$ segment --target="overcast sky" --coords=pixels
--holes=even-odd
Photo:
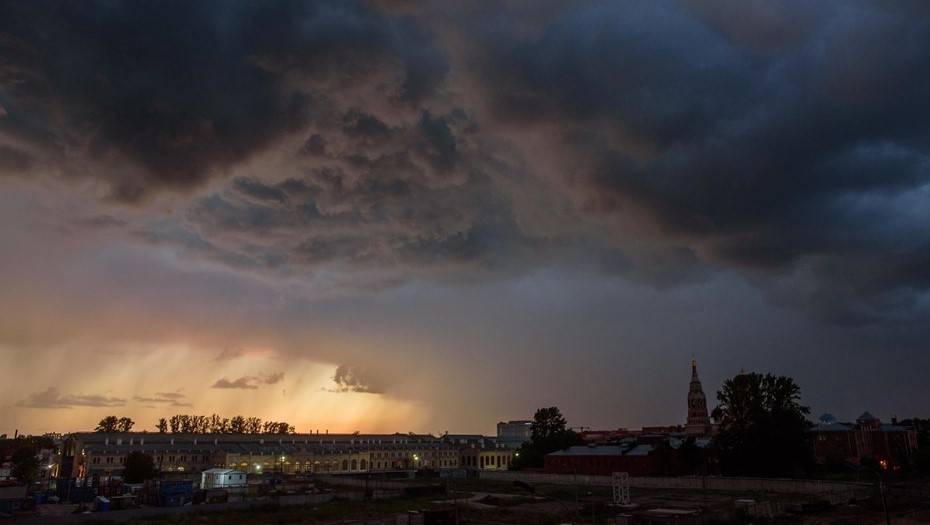
[[[290,421],[300,431],[492,432],[497,420],[529,418],[537,407],[559,405],[572,425],[602,428],[684,423],[692,353],[697,359],[708,396],[740,369],[789,375],[797,380],[814,417],[825,411],[850,420],[866,409],[883,418],[926,415],[930,388],[930,4],[922,0],[793,2],[696,0],[486,2],[338,1],[314,2],[35,2],[0,2],[0,406],[4,415],[0,432],[91,429],[104,414],[129,415],[142,430],[173,413],[240,414]]]

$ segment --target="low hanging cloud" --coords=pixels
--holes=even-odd
[[[34,393],[25,399],[18,402],[15,406],[26,408],[59,409],[68,409],[76,407],[121,407],[127,404],[127,399],[100,395],[68,394],[62,393],[57,387],[50,387],[43,391]]]
[[[335,386],[324,389],[329,392],[336,393],[364,393],[379,394],[385,392],[380,380],[376,377],[366,368],[344,364],[337,367],[335,374],[332,379]]]
[[[243,389],[252,390],[257,389],[261,386],[272,385],[276,384],[282,381],[284,377],[284,372],[278,372],[256,376],[244,376],[231,380],[225,377],[218,380],[213,384],[211,388],[220,389]]]
[[[177,407],[191,407],[192,403],[188,401],[186,395],[175,392],[156,392],[153,396],[149,397],[145,396],[134,396],[132,400],[141,403],[158,404]]]

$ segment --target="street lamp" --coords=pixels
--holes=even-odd
[[[887,459],[879,459],[879,469],[865,467],[866,471],[875,474],[877,478],[882,506],[885,517],[885,521],[887,525],[890,525],[890,515],[888,510],[885,492],[885,472],[889,466]]]

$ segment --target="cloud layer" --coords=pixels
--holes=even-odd
[[[340,366],[327,389],[339,392],[397,392],[405,370],[430,354],[404,348],[412,333],[442,340],[442,301],[467,303],[472,310],[450,312],[480,326],[519,316],[540,288],[562,290],[563,296],[546,295],[541,319],[553,309],[588,304],[590,279],[627,295],[596,303],[616,310],[618,301],[647,302],[656,289],[669,298],[668,318],[651,320],[656,334],[681,321],[677,294],[707,293],[708,304],[688,308],[718,311],[736,325],[761,326],[767,318],[799,316],[807,323],[785,355],[838,345],[834,329],[867,336],[842,343],[865,355],[916,348],[926,338],[930,311],[930,50],[930,6],[918,1],[733,2],[718,0],[635,0],[620,2],[398,2],[382,1],[73,3],[43,0],[0,4],[0,188],[1,280],[8,292],[0,302],[0,345],[18,348],[189,343],[217,355],[216,366],[242,363],[244,345],[262,346],[325,363],[372,363],[380,351],[346,342],[361,331],[373,342],[388,333],[395,338],[396,363]],[[126,401],[121,398],[67,395],[52,389],[29,396],[20,406],[63,406]],[[243,369],[223,369],[212,388],[253,390],[281,381]],[[475,343],[504,356],[515,349],[511,337],[543,328],[513,321]],[[745,285],[761,294],[771,309],[751,321],[725,297],[746,297]],[[618,332],[606,325],[575,333],[565,345],[611,346]],[[467,297],[499,286],[504,312]],[[123,396],[157,405],[187,402],[181,398],[143,394]],[[560,313],[582,327],[600,311],[578,316],[570,308]],[[749,357],[755,350],[721,343],[721,351]],[[434,309],[428,325],[410,313],[417,307]],[[716,326],[724,342],[734,329]],[[583,283],[568,291],[553,283]]]
[[[68,394],[60,392],[58,388],[50,387],[43,391],[34,393],[25,399],[18,402],[16,406],[28,408],[63,409],[68,409],[78,407],[121,407],[125,405],[127,400],[122,398],[100,395]]]
[[[794,289],[793,301],[832,321],[861,322],[909,316],[930,283],[925,271],[928,167],[928,24],[922,3],[826,2],[817,6],[703,1],[547,3],[545,9],[503,3],[476,8],[429,3],[413,8],[366,2],[272,3],[158,3],[132,7],[103,3],[76,8],[65,2],[10,3],[3,8],[0,77],[2,172],[8,175],[56,174],[65,179],[94,179],[109,200],[139,203],[164,190],[183,191],[221,181],[190,202],[181,220],[148,222],[136,230],[138,237],[234,267],[284,275],[313,273],[330,265],[354,265],[376,272],[379,286],[418,272],[501,271],[593,255],[606,270],[634,275],[658,263],[674,270],[651,278],[660,282],[708,264],[775,275],[769,286]],[[125,220],[102,213],[87,224],[122,227]]]
[[[259,376],[242,376],[232,380],[225,377],[221,378],[214,383],[211,388],[220,389],[239,389],[254,390],[264,385],[273,385],[279,383],[284,377],[284,372],[278,372]]]

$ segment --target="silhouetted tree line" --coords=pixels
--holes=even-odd
[[[130,432],[135,423],[131,418],[125,417],[107,416],[101,420],[95,430],[97,432],[105,433],[124,432]]]
[[[166,419],[161,417],[156,425],[159,433],[188,433],[201,434],[222,433],[245,434],[290,434],[295,432],[295,427],[286,422],[264,421],[256,417],[246,417],[238,415],[232,418],[225,418],[215,414],[208,416],[179,414]]]

